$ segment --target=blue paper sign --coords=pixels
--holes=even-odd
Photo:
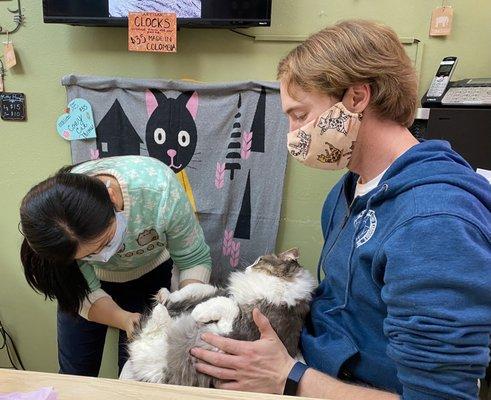
[[[96,132],[91,105],[85,100],[80,98],[75,98],[68,105],[68,112],[59,117],[57,121],[57,130],[60,136],[65,139],[70,141],[96,138]]]

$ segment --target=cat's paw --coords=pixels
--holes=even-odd
[[[154,298],[155,298],[156,301],[161,304],[165,304],[169,298],[170,297],[170,293],[168,289],[164,287],[163,286],[157,293]]]
[[[191,317],[199,324],[206,324],[218,334],[229,334],[232,330],[234,321],[239,313],[239,309],[236,303],[232,299],[220,296],[208,300],[203,303],[198,304],[191,313]]]
[[[198,299],[213,295],[217,290],[217,288],[213,286],[208,284],[196,283],[192,283],[177,291],[171,293],[168,300],[172,303],[176,303],[190,299]]]
[[[166,307],[162,304],[159,303],[154,307],[150,316],[146,321],[143,328],[143,333],[148,333],[161,330],[165,327],[169,325],[171,321],[171,318]]]
[[[220,310],[212,308],[205,302],[197,305],[191,313],[191,316],[196,322],[204,324],[215,322],[219,321],[221,317]]]

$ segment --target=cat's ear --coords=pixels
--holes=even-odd
[[[196,116],[197,116],[199,100],[198,97],[198,93],[195,91],[187,103],[186,106],[189,111],[193,117],[194,120],[196,120]]]
[[[178,100],[187,102],[186,103],[186,107],[192,116],[194,121],[195,119],[196,121],[197,111],[198,113],[199,98],[198,94],[195,90],[194,92],[188,91],[190,92],[185,92],[181,94],[178,98]]]
[[[158,106],[160,104],[166,101],[168,99],[167,98],[161,91],[153,89],[148,89],[150,90],[146,90],[145,94],[146,98],[146,104],[148,116],[151,116],[155,110]]]
[[[299,249],[297,248],[293,248],[291,249],[286,251],[279,254],[278,257],[283,260],[287,261],[291,261],[294,260],[294,261],[298,260],[299,256]]]

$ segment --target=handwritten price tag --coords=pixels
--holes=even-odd
[[[91,105],[86,100],[79,98],[75,98],[68,105],[68,112],[59,117],[57,121],[57,130],[60,136],[67,141],[96,138],[96,133]]]
[[[128,35],[128,49],[131,51],[146,52],[177,52],[177,19],[175,13],[159,13],[145,12],[143,13],[129,13],[128,18],[128,24],[129,28]]]
[[[26,119],[26,115],[25,96],[23,93],[0,93],[0,107],[1,119],[9,121],[22,121]]]
[[[13,45],[10,41],[9,43],[4,44],[4,50],[5,66],[7,70],[15,66],[17,63],[15,52]]]

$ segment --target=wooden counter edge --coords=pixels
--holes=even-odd
[[[122,400],[126,399],[159,400],[196,400],[200,399],[219,400],[270,400],[289,399],[293,397],[258,393],[230,391],[180,386],[157,384],[101,378],[86,377],[39,372],[10,370],[0,368],[0,393],[23,392],[33,391],[45,387],[53,387],[58,394],[59,400],[87,399],[96,400]],[[307,398],[294,397],[299,400],[307,400]]]

